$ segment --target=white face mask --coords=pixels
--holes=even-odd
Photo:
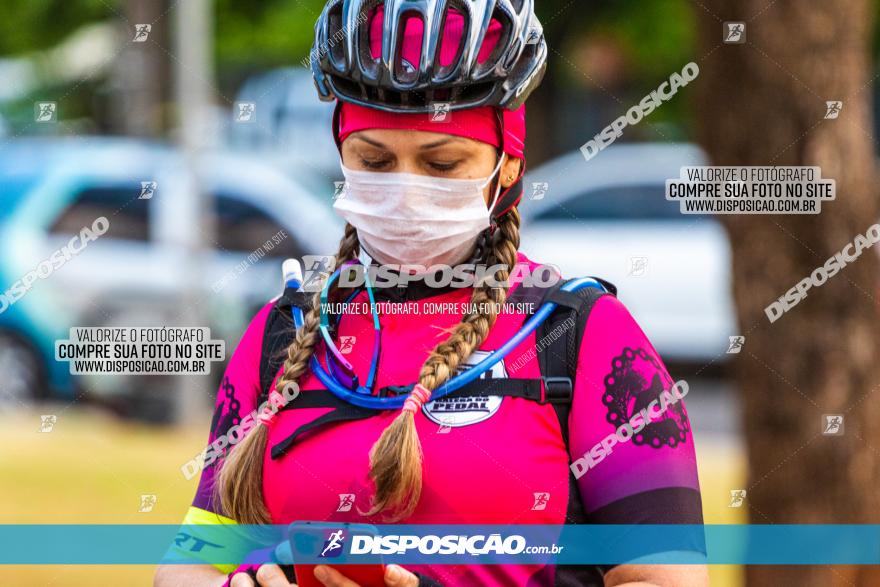
[[[473,249],[479,234],[490,226],[490,209],[494,207],[500,192],[500,182],[490,207],[485,206],[484,191],[500,169],[504,158],[503,154],[493,172],[488,178],[472,179],[451,179],[404,173],[357,171],[341,166],[347,183],[345,190],[335,203],[334,208],[338,214],[357,229],[359,239],[366,251],[381,264],[420,265],[427,267],[437,264],[455,265],[466,259]]]

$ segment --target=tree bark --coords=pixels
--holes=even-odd
[[[697,114],[699,139],[715,165],[820,165],[823,177],[837,179],[837,200],[823,203],[820,215],[742,215],[722,217],[732,242],[734,291],[741,333],[747,338],[734,367],[742,395],[749,471],[746,486],[750,523],[877,523],[880,519],[877,487],[880,473],[880,333],[878,244],[868,250],[772,324],[763,309],[879,220],[870,105],[873,87],[870,58],[873,4],[865,0],[705,0],[694,5],[700,20],[700,34]],[[880,578],[871,569],[856,567],[752,567],[746,570],[748,586],[878,585]],[[746,44],[722,44],[723,21],[746,21]],[[844,414],[844,436],[822,435],[822,414]],[[824,119],[827,100],[842,100],[843,108],[838,119]]]
[[[116,72],[116,83],[119,93],[111,103],[114,110],[109,131],[130,136],[156,138],[162,135],[169,123],[165,110],[171,97],[171,69],[169,56],[171,37],[169,33],[171,22],[168,0],[125,0],[124,5],[125,16],[123,33],[126,45],[117,63]],[[147,42],[132,43],[137,24],[152,24]]]

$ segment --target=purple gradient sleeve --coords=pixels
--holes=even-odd
[[[609,295],[598,299],[588,319],[579,356],[575,390],[569,425],[572,466],[589,521],[593,523],[622,524],[703,523],[693,437],[684,403],[687,383],[675,384],[654,348],[621,302]]]

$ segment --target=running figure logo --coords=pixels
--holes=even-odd
[[[431,102],[431,122],[448,122],[450,117],[451,105],[449,102]]]
[[[742,506],[747,495],[747,491],[742,489],[732,490],[730,493],[731,497],[730,503],[728,507],[734,508],[738,508]]]
[[[151,199],[153,196],[157,187],[157,181],[141,181],[141,191],[137,199]]]
[[[356,336],[341,336],[339,339],[339,349],[340,353],[345,355],[350,354],[356,341]]]
[[[147,41],[149,33],[151,32],[151,24],[136,24],[135,27],[135,35],[132,41],[141,43]]]
[[[745,336],[729,336],[729,346],[727,350],[727,354],[737,354],[741,351],[745,341]]]
[[[634,277],[641,277],[647,274],[648,264],[648,258],[643,256],[634,256],[629,258],[630,264],[630,268],[627,275]]]
[[[724,43],[733,44],[740,44],[745,43],[746,37],[745,39],[746,27],[744,22],[724,22],[724,28],[725,32],[723,40]]]
[[[153,494],[140,495],[141,501],[138,511],[140,513],[148,513],[152,511],[155,506],[157,502],[157,496]]]
[[[826,112],[824,118],[827,119],[837,119],[842,109],[842,101],[826,101]]]
[[[837,414],[827,414],[823,416],[823,435],[843,435],[844,427],[844,419],[843,415]]]
[[[532,182],[532,189],[531,200],[540,200],[544,198],[547,193],[549,189],[549,182]]]
[[[337,200],[344,197],[347,190],[347,182],[343,181],[334,181],[334,191],[333,200]]]
[[[342,529],[332,532],[330,532],[325,541],[323,549],[319,556],[321,558],[329,558],[338,557],[342,552],[344,541],[344,534]]]
[[[255,111],[256,105],[252,102],[237,102],[236,105],[237,112],[235,121],[239,123],[247,123],[255,121]]]
[[[534,492],[534,503],[531,509],[535,511],[545,510],[549,501],[550,495],[548,492]]]
[[[56,102],[39,102],[35,104],[35,121],[41,123],[54,122],[57,117],[57,106]]]
[[[57,415],[41,415],[40,433],[48,433],[52,431],[57,421]]]
[[[336,512],[346,512],[351,511],[355,500],[355,494],[339,494],[340,502]]]
[[[302,287],[304,291],[320,291],[323,281],[333,272],[335,265],[335,257],[331,255],[303,255],[303,261],[304,271]]]
[[[530,27],[527,34],[526,45],[533,45],[539,43],[543,35],[543,28],[539,25],[537,26]]]

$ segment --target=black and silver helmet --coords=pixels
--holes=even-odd
[[[547,48],[542,28],[534,12],[534,0],[329,0],[316,24],[316,39],[310,55],[311,67],[321,100],[337,100],[393,112],[429,112],[435,102],[448,102],[450,111],[481,106],[491,106],[516,110],[539,84],[546,70]],[[459,43],[451,63],[441,63],[440,54],[447,18],[452,10],[461,15],[463,26]],[[407,23],[413,17],[424,23],[419,63],[410,63],[402,58],[403,39]],[[380,6],[384,8],[380,58],[373,58],[369,20]],[[499,29],[497,44],[481,63],[478,58],[490,24]]]

